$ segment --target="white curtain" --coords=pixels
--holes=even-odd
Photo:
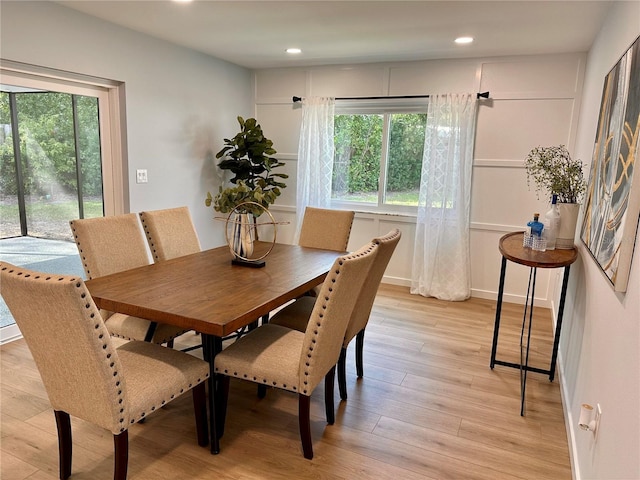
[[[296,213],[296,230],[295,241],[298,242],[300,229],[306,206],[325,208],[330,208],[333,161],[334,157],[334,123],[335,99],[328,97],[309,97],[302,100],[303,114],[298,151]]]
[[[432,95],[429,102],[422,169],[411,284],[411,293],[447,300],[459,301],[469,298],[471,292],[469,238],[471,184],[477,105],[477,95],[469,94]]]

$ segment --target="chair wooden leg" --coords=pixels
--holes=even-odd
[[[61,480],[65,480],[70,477],[71,473],[72,459],[72,438],[70,418],[69,414],[63,411],[54,411],[57,426],[59,449],[59,474]]]
[[[230,383],[230,377],[225,375],[217,375],[218,384],[216,402],[216,415],[217,435],[218,439],[223,437],[226,419],[226,415]]]
[[[260,399],[266,398],[265,397],[267,393],[267,386],[263,384],[258,384],[257,389],[257,397]]]
[[[209,444],[208,426],[207,419],[206,392],[204,381],[192,389],[193,402],[194,406],[198,445],[205,447]]]
[[[313,451],[311,435],[310,420],[310,397],[299,393],[299,427],[304,457],[307,459],[313,459]]]
[[[358,378],[363,378],[363,353],[364,339],[365,329],[362,329],[356,336],[356,369]]]
[[[335,366],[325,375],[325,407],[327,423],[332,426],[335,422],[334,397],[335,371]]]
[[[338,382],[340,397],[343,400],[347,400],[346,372],[346,357],[347,349],[344,347],[342,347],[339,358],[338,363]]]
[[[127,476],[128,462],[128,430],[126,430],[118,435],[114,435],[115,458],[114,473],[114,480],[126,480]]]

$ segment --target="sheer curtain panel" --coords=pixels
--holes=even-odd
[[[309,97],[302,100],[303,113],[298,152],[296,212],[296,233],[295,240],[297,244],[306,205],[321,208],[330,208],[333,163],[334,155],[334,123],[335,99],[330,97]]]
[[[475,93],[434,95],[430,97],[427,118],[416,231],[411,286],[411,293],[447,300],[460,301],[469,298],[471,292],[469,243],[471,182],[476,120],[477,100]]]

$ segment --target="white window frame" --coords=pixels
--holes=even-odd
[[[428,98],[416,99],[388,98],[390,99],[354,100],[336,100],[335,107],[335,115],[352,114],[376,114],[383,115],[383,122],[382,157],[380,161],[380,166],[377,204],[331,199],[331,208],[368,212],[395,214],[406,214],[415,215],[417,211],[417,206],[385,204],[386,180],[387,170],[390,114],[399,113],[422,113],[427,114],[428,104]]]
[[[3,84],[20,86],[28,88],[94,97],[98,98],[100,138],[102,163],[103,201],[105,216],[127,213],[129,209],[128,179],[128,169],[126,151],[124,113],[124,84],[109,80],[4,60],[0,60],[0,79]]]

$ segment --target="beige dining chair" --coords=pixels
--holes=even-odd
[[[300,232],[298,244],[305,247],[317,248],[342,252],[346,252],[355,213],[354,211],[342,210],[324,209],[312,207],[306,207]]]
[[[184,206],[175,208],[150,211],[144,211],[139,213],[141,223],[145,233],[150,250],[155,262],[168,260],[174,258],[200,252],[201,246],[188,207]],[[201,344],[181,349],[186,352],[194,350],[203,346]]]
[[[372,242],[380,246],[373,265],[366,279],[348,324],[345,335],[341,352],[338,363],[338,381],[340,396],[343,400],[347,400],[346,381],[346,354],[347,348],[352,339],[356,337],[356,370],[358,379],[363,377],[363,357],[364,335],[378,288],[391,257],[401,237],[401,233],[397,228],[381,237],[374,238]],[[302,297],[278,312],[271,318],[270,324],[279,325],[299,331],[305,331],[314,308],[316,299],[312,297]]]
[[[346,210],[325,209],[313,207],[306,207],[301,227],[298,245],[305,247],[337,251],[346,253],[355,212]],[[307,292],[307,296],[317,296],[320,290],[320,285]]]
[[[184,206],[175,208],[140,212],[139,214],[142,226],[144,230],[151,253],[155,261],[162,261],[202,251],[201,246],[188,207]]]
[[[72,220],[70,224],[87,280],[151,264],[145,239],[136,214],[130,213],[114,216]],[[174,338],[186,331],[182,328],[155,322],[124,314],[101,310],[107,327],[111,335],[130,340],[144,340],[160,344],[167,343],[170,347]]]
[[[30,350],[39,371],[56,419],[59,450],[59,473],[62,480],[70,477],[72,468],[72,437],[70,415],[79,418],[111,431],[114,439],[114,480],[126,480],[128,464],[128,431],[129,427],[188,391],[192,389],[198,444],[205,447],[208,443],[208,434],[205,383],[210,373],[209,363],[187,354],[146,342],[132,341],[116,347],[89,292],[81,278],[71,276],[37,272],[0,262],[0,291]]]
[[[218,395],[219,409],[216,424],[224,426],[228,399],[230,377],[242,379],[292,392],[298,394],[299,410],[299,427],[304,457],[308,459],[313,458],[310,424],[310,396],[321,380],[325,378],[325,404],[327,423],[332,425],[335,419],[333,398],[335,370],[346,328],[361,289],[377,254],[378,244],[369,243],[354,253],[337,258],[323,283],[320,294],[312,312],[306,331],[301,332],[277,325],[267,324],[257,328],[230,345],[215,357],[215,373],[221,377]]]

